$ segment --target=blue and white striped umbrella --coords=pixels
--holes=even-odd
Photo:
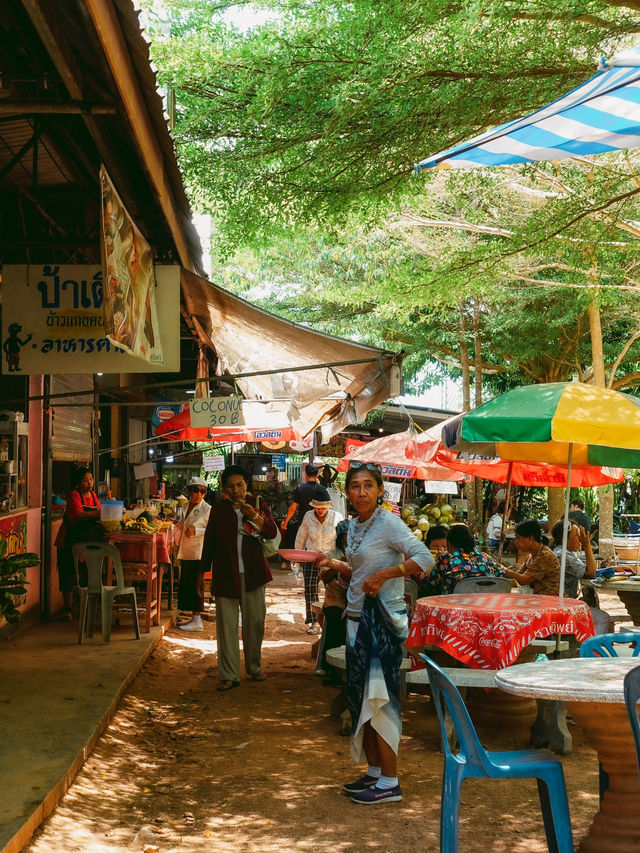
[[[511,121],[461,144],[426,159],[416,165],[416,171],[432,168],[462,168],[485,167],[569,158],[629,148],[640,147],[640,46],[616,56],[608,62],[601,60],[599,73],[581,86],[539,110],[521,119]]]

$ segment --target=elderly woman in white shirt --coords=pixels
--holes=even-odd
[[[202,478],[192,478],[187,487],[189,502],[185,509],[183,519],[176,524],[180,534],[179,548],[177,556],[181,564],[178,594],[178,609],[192,612],[192,619],[178,626],[182,631],[204,631],[201,614],[204,609],[204,573],[201,569],[200,560],[202,554],[203,544],[211,507],[204,499],[207,489],[207,482]]]
[[[328,555],[335,550],[336,540],[336,525],[343,520],[343,516],[332,508],[332,503],[328,491],[323,487],[318,485],[314,494],[314,499],[310,501],[310,505],[314,509],[305,514],[298,530],[295,541],[295,549],[300,550],[306,550]],[[304,581],[306,614],[305,625],[309,626],[305,631],[310,634],[320,633],[317,623],[317,614],[312,612],[311,605],[318,600],[318,581],[319,569],[312,563],[302,563]]]

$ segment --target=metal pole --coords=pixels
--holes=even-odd
[[[49,397],[51,380],[50,375],[44,375],[43,380],[43,416],[42,452],[43,500],[43,552],[41,562],[41,618],[46,621],[50,615],[51,561],[52,538],[51,531],[52,474],[51,445],[51,410]]]
[[[565,497],[565,504],[563,530],[562,547],[560,571],[560,579],[559,594],[562,599],[564,596],[564,588],[567,552],[568,528],[568,523],[570,503],[571,477],[572,465],[573,443],[569,443],[568,460],[567,481]]]
[[[506,525],[509,514],[510,506],[510,500],[511,486],[513,467],[513,462],[511,461],[508,468],[508,474],[506,483],[505,506],[503,511],[502,524],[500,533],[500,537],[498,555],[498,562],[501,562],[503,551],[505,536]]]

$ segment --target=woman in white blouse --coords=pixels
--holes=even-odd
[[[306,550],[328,555],[335,550],[336,538],[336,525],[343,520],[343,516],[332,509],[332,502],[328,492],[323,486],[317,486],[313,499],[309,504],[314,509],[305,514],[298,530],[295,541],[295,549],[300,550]],[[302,563],[304,581],[306,614],[305,625],[310,626],[305,630],[310,634],[320,633],[317,623],[317,614],[313,613],[310,605],[318,600],[318,579],[319,569],[312,563]]]
[[[205,532],[211,507],[204,499],[207,489],[206,481],[202,478],[192,478],[187,487],[189,495],[189,504],[185,509],[184,518],[176,524],[181,536],[177,556],[181,564],[178,594],[178,609],[192,612],[192,619],[178,626],[186,631],[204,631],[201,615],[204,608],[204,574],[201,570],[200,565]]]

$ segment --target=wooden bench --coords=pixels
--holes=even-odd
[[[535,747],[550,746],[557,754],[569,754],[572,748],[572,737],[566,725],[566,710],[564,702],[545,700],[536,700],[538,709],[536,719],[530,729],[531,744]],[[497,670],[475,669],[461,666],[441,668],[459,690],[464,700],[467,688],[494,688]],[[343,689],[331,703],[330,714],[341,720],[341,733],[349,735],[351,731],[351,721],[349,712],[345,709],[346,697]],[[426,669],[410,671],[410,659],[404,659],[401,666],[401,697],[403,683],[406,689],[412,685],[428,685],[428,677]],[[346,668],[346,650],[344,646],[327,651],[327,663],[344,672]],[[556,639],[536,640],[532,643],[539,653],[555,652],[556,648]],[[452,722],[446,713],[445,725],[452,750],[455,745],[455,738]],[[560,651],[566,650],[570,647],[568,641],[560,641]]]

